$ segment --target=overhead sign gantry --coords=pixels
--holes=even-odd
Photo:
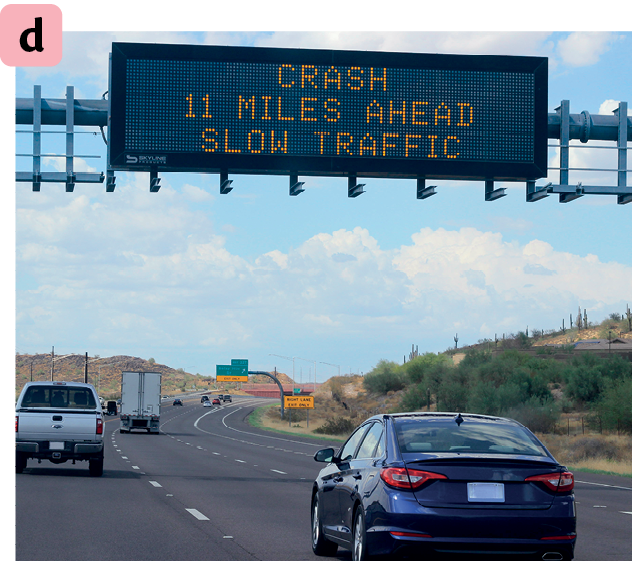
[[[620,101],[613,115],[571,114],[567,99],[555,112],[547,114],[547,58],[535,57],[455,55],[125,43],[112,43],[109,99],[75,100],[73,87],[68,85],[65,99],[42,99],[40,86],[35,85],[33,99],[16,99],[16,124],[32,125],[32,129],[17,132],[33,134],[32,153],[15,154],[33,158],[31,171],[16,171],[16,181],[32,183],[33,191],[39,191],[42,183],[65,183],[68,193],[79,183],[105,183],[108,193],[116,189],[115,171],[149,172],[150,192],[159,192],[161,172],[220,173],[220,194],[232,191],[230,174],[262,174],[289,175],[291,196],[305,191],[298,175],[347,177],[349,198],[364,192],[358,178],[380,177],[417,179],[417,200],[436,194],[436,186],[426,186],[426,179],[484,181],[487,202],[503,197],[505,189],[493,186],[498,181],[524,181],[529,203],[558,193],[560,202],[569,202],[585,195],[616,195],[618,204],[632,203],[627,154],[632,135],[632,121],[626,101]],[[75,126],[98,126],[108,146],[107,173],[76,172],[74,158],[99,157],[74,154]],[[607,170],[570,166],[570,151],[592,146],[592,141],[610,141],[617,145],[596,147],[618,151],[616,167]],[[41,139],[44,132],[66,134],[65,153],[43,153]],[[611,173],[617,180],[589,186],[577,176],[594,171]],[[44,157],[65,158],[66,172],[46,170]],[[547,167],[547,149],[560,149],[560,167]],[[536,181],[559,169],[559,184],[536,185]],[[66,130],[43,130],[43,125],[66,124]]]

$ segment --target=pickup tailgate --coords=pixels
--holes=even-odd
[[[52,411],[50,412],[21,410],[18,414],[18,431],[15,437],[20,440],[30,440],[37,441],[41,440],[58,441],[72,440],[77,441],[94,441],[99,439],[96,434],[97,426],[97,419],[101,416],[93,411],[89,412]]]

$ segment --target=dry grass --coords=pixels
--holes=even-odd
[[[574,436],[568,436],[545,434],[539,434],[538,438],[544,443],[553,455],[559,462],[575,469],[598,470],[632,477],[632,436],[600,435]]]

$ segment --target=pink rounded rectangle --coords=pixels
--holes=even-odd
[[[60,8],[52,4],[8,4],[0,12],[0,58],[6,66],[53,66],[59,63],[62,57],[62,14]]]

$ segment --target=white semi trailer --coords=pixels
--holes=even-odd
[[[133,429],[143,429],[150,433],[159,433],[161,400],[161,374],[154,372],[122,372],[121,385],[120,428],[121,433],[129,432]]]

